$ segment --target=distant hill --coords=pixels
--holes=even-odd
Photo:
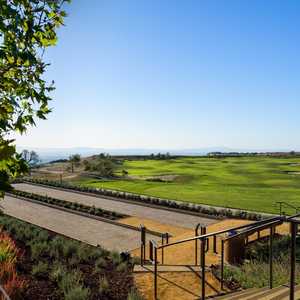
[[[84,147],[64,148],[53,148],[31,147],[26,147],[20,146],[16,148],[19,151],[25,150],[23,149],[33,150],[37,152],[43,162],[47,162],[60,159],[66,159],[71,155],[77,153],[84,157],[93,155],[101,153],[108,153],[112,155],[146,155],[169,152],[172,155],[184,155],[188,156],[197,155],[206,155],[211,152],[288,152],[295,149],[238,149],[223,147],[205,147],[201,148],[181,149],[163,149],[155,148],[151,149],[139,148],[117,149]]]

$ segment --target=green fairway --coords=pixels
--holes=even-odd
[[[172,199],[219,206],[245,209],[268,212],[279,212],[275,205],[275,201],[285,201],[294,205],[300,206],[300,158],[243,157],[221,158],[188,158],[183,158],[167,160],[149,160],[125,161],[120,170],[124,169],[128,171],[130,178],[118,180],[105,181],[83,178],[74,182],[88,186],[100,187],[120,190]],[[153,179],[161,178],[167,182],[148,181]]]

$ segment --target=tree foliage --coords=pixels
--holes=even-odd
[[[100,153],[99,155],[95,156],[93,160],[91,161],[85,161],[85,170],[93,172],[98,175],[102,177],[113,177],[115,172],[117,168],[117,164],[115,160],[109,155],[108,154]]]
[[[28,166],[31,167],[36,166],[40,161],[40,159],[38,155],[35,151],[31,151],[24,149],[21,154],[22,159],[24,159]]]
[[[78,154],[73,154],[75,155],[71,155],[69,158],[69,160],[71,164],[71,171],[73,174],[74,170],[74,166],[78,166],[80,164],[81,156]]]
[[[54,88],[53,82],[49,83],[44,80],[44,74],[48,65],[43,58],[44,51],[47,47],[55,45],[57,41],[57,36],[56,32],[57,28],[63,24],[63,19],[66,14],[62,7],[62,5],[69,0],[0,0],[0,193],[9,188],[8,180],[10,176],[15,176],[26,171],[27,167],[26,163],[20,154],[17,154],[14,144],[14,139],[10,136],[14,133],[24,133],[31,126],[35,126],[35,119],[46,119],[47,114],[51,111],[49,107],[50,93]]]

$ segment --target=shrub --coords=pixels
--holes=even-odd
[[[99,284],[99,291],[100,295],[106,294],[109,290],[109,283],[106,277],[104,276],[103,275],[100,279]]]
[[[63,277],[66,272],[66,271],[65,267],[60,264],[59,262],[55,262],[51,272],[50,275],[51,280],[52,280],[58,283],[59,282],[61,281]]]
[[[58,283],[59,288],[61,289],[64,294],[65,295],[69,293],[70,291],[79,286],[81,286],[82,275],[81,274],[79,271],[73,271],[71,272],[65,273],[61,279]]]
[[[64,299],[67,300],[85,300],[89,298],[89,294],[90,292],[88,288],[84,288],[83,286],[76,286],[68,291],[65,295]]]
[[[128,295],[127,300],[143,300],[143,298],[136,289],[131,289],[130,293]]]
[[[103,271],[103,270],[107,265],[107,260],[104,258],[101,257],[97,259],[95,263],[95,271],[99,272]]]
[[[114,265],[115,266],[119,265],[122,261],[121,257],[119,253],[115,251],[113,251],[110,253],[110,257]]]
[[[19,251],[16,246],[14,241],[5,233],[0,233],[0,263],[7,263],[14,264],[16,261]]]
[[[78,249],[78,244],[74,241],[70,240],[66,240],[63,244],[63,255],[66,259],[70,258],[76,254]]]
[[[232,281],[238,282],[241,287],[246,289],[247,288],[257,287],[258,288],[266,286],[269,284],[269,264],[262,261],[256,260],[252,260],[245,263],[239,267],[230,266],[224,268],[224,278],[227,282]],[[274,286],[285,284],[289,275],[289,269],[285,266],[289,265],[289,258],[286,256],[279,258],[273,262],[273,278]],[[298,263],[296,266],[297,282],[299,279],[299,275],[300,267]]]
[[[0,281],[2,286],[11,299],[21,299],[21,295],[23,290],[27,287],[27,282],[23,279],[18,276],[16,272],[15,265],[11,263],[1,263],[0,274]]]
[[[57,236],[50,242],[49,249],[50,249],[49,252],[50,256],[54,257],[52,258],[60,259],[62,256],[63,255],[64,241],[62,237]]]
[[[116,270],[119,272],[124,272],[128,270],[128,266],[126,262],[122,262],[117,266]]]
[[[31,247],[31,258],[34,260],[38,260],[41,256],[46,255],[49,251],[49,247],[47,243],[48,242],[34,242],[36,243],[32,243],[30,249]]]
[[[38,277],[43,278],[47,278],[48,274],[48,264],[43,262],[39,262],[37,265],[33,266],[32,271],[32,275]]]

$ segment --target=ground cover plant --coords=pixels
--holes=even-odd
[[[17,261],[22,255],[20,251],[11,237],[5,232],[0,227],[0,281],[2,286],[8,295],[13,299],[20,299],[23,292],[27,285],[27,281],[16,273],[16,265]]]
[[[291,156],[281,157],[251,156],[243,157],[187,157],[164,160],[125,160],[117,173],[119,178],[104,180],[100,180],[83,177],[69,179],[75,184],[79,184],[84,186],[119,190],[157,197],[218,206],[252,210],[271,213],[278,213],[278,208],[275,201],[285,201],[300,207],[300,158]],[[121,176],[124,168],[128,174],[126,178]],[[293,213],[293,210],[286,208],[286,213]]]
[[[264,239],[250,243],[247,247],[246,252],[246,259],[242,265],[227,265],[224,269],[224,280],[228,287],[233,288],[237,288],[241,287],[245,289],[254,287],[258,288],[270,285],[269,284],[269,265],[268,261],[269,257],[269,251],[268,238],[264,238]],[[277,235],[273,242],[273,281],[274,287],[288,283],[290,272],[290,237]],[[296,265],[296,282],[300,284],[300,266],[299,262],[300,254],[299,250],[300,242],[299,238],[297,238]],[[220,275],[220,270],[218,266],[216,273],[219,278]]]
[[[126,299],[133,288],[133,280],[131,272],[132,266],[130,260],[124,260],[124,256],[114,252],[111,253],[99,247],[93,247],[77,241],[69,239],[32,225],[5,215],[0,215],[0,225],[3,231],[9,238],[13,244],[12,249],[19,249],[10,254],[2,250],[2,244],[7,244],[6,240],[0,235],[0,264],[4,259],[13,261],[15,265],[14,281],[19,280],[21,286],[13,290],[20,292],[19,295],[14,295],[12,299],[26,299],[30,300],[43,299],[65,299],[69,300],[94,299]]]
[[[54,205],[65,208],[69,209],[86,213],[92,215],[112,220],[118,220],[118,219],[126,217],[127,215],[112,211],[106,210],[101,208],[97,208],[94,206],[90,206],[83,204],[75,202],[72,202],[54,198],[48,196],[44,196],[36,194],[23,191],[15,190],[11,191],[11,193],[17,196],[28,198],[37,201],[48,204]]]

